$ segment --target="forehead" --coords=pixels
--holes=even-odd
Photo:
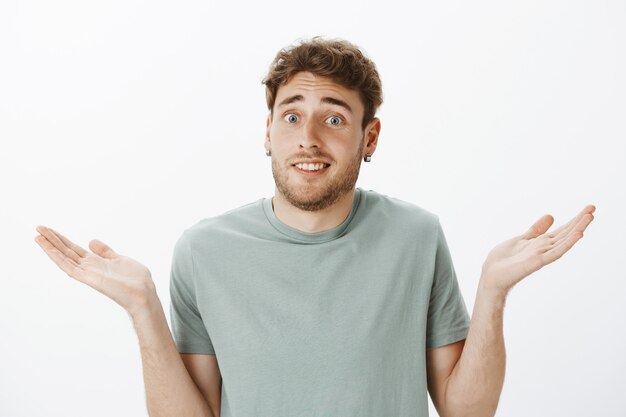
[[[277,107],[284,99],[297,95],[303,96],[303,101],[307,103],[312,102],[316,104],[323,102],[325,97],[329,97],[338,99],[347,102],[355,113],[363,110],[363,106],[360,99],[359,93],[355,90],[349,89],[327,77],[318,76],[309,72],[299,72],[291,78],[288,83],[281,85],[278,89],[275,102]]]

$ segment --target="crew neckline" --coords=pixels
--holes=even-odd
[[[362,190],[358,186],[355,190],[352,207],[348,215],[341,224],[333,228],[324,231],[311,233],[302,231],[292,227],[284,223],[280,220],[276,216],[272,206],[272,198],[263,198],[262,204],[266,217],[273,227],[287,237],[300,243],[321,243],[331,241],[343,235],[358,211],[362,198]]]

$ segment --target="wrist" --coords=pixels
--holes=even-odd
[[[478,288],[478,293],[489,298],[494,299],[500,300],[505,300],[511,288],[504,288],[496,284],[497,280],[492,279],[488,276],[482,275],[479,281]]]
[[[140,298],[132,308],[127,311],[133,323],[143,322],[151,319],[158,315],[163,313],[162,305],[156,291],[148,291],[145,295]]]

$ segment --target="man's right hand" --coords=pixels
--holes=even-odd
[[[90,252],[73,243],[59,233],[45,226],[39,226],[35,229],[41,234],[34,239],[58,267],[70,276],[106,295],[124,308],[130,315],[138,337],[143,366],[148,414],[152,416],[203,416],[208,417],[220,415],[221,376],[215,355],[179,354],[170,331],[149,270],[139,262],[116,253],[107,245],[96,239],[89,241]],[[193,371],[193,378],[187,366]]]
[[[156,297],[156,290],[149,270],[142,264],[130,258],[117,254],[106,244],[98,240],[91,240],[89,244],[92,253],[75,244],[56,231],[44,226],[37,226],[36,230],[41,234],[34,239],[57,266],[71,277],[90,286],[113,300],[124,308],[132,318],[148,306],[151,301]]]

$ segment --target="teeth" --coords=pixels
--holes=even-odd
[[[305,164],[296,164],[297,167],[304,170],[319,170],[325,167],[327,165],[323,163],[313,164],[309,164],[303,163]]]

